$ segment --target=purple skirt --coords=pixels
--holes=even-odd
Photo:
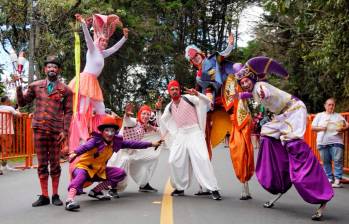
[[[298,139],[287,142],[283,147],[280,141],[270,137],[263,136],[261,139],[261,145],[257,160],[256,171],[257,178],[262,187],[272,194],[285,193],[293,184],[298,192],[305,201],[312,204],[319,204],[329,201],[334,195],[333,190],[319,162],[316,158],[307,144],[302,140]]]

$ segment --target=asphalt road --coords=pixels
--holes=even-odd
[[[136,184],[131,181],[126,191],[120,194],[121,198],[108,201],[98,201],[83,195],[78,197],[81,207],[79,212],[66,212],[63,207],[57,207],[52,205],[35,208],[31,207],[31,203],[37,199],[36,195],[40,193],[36,170],[32,169],[15,172],[6,172],[0,179],[0,224],[23,223],[27,224],[48,223],[53,224],[57,223],[74,224],[82,223],[87,224],[108,223],[147,224],[203,224],[258,223],[274,224],[279,223],[288,224],[314,223],[309,219],[318,206],[305,203],[293,188],[277,202],[273,208],[267,209],[261,205],[273,196],[263,190],[254,177],[249,184],[253,199],[246,201],[239,200],[241,188],[240,184],[236,178],[230,160],[229,151],[221,145],[214,150],[213,163],[223,198],[223,201],[215,201],[205,196],[198,197],[193,195],[198,189],[198,184],[194,180],[191,187],[185,193],[186,197],[178,197],[172,198],[164,193],[169,178],[169,170],[167,162],[168,156],[168,150],[162,151],[159,164],[150,185],[160,190],[158,193],[139,193]],[[325,220],[320,223],[349,223],[349,184],[341,189],[335,189],[336,195],[328,205],[325,214]],[[63,164],[60,188],[61,199],[66,199],[68,182],[67,164]]]

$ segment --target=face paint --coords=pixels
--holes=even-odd
[[[59,69],[58,65],[52,63],[48,63],[45,67],[44,70],[47,75],[49,80],[52,81],[56,81],[58,77]]]
[[[102,135],[105,141],[107,142],[111,142],[116,132],[117,131],[113,128],[105,128],[102,133]]]

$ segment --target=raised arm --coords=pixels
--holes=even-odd
[[[22,107],[29,103],[31,103],[35,98],[35,92],[32,85],[29,85],[28,89],[25,94],[23,94],[22,87],[23,86],[18,86],[16,90],[17,100],[18,105]]]
[[[104,58],[108,57],[120,49],[126,41],[128,37],[128,30],[127,28],[123,28],[123,32],[124,36],[115,44],[111,47],[103,51],[103,56]]]
[[[230,54],[234,47],[234,36],[231,34],[230,33],[228,40],[228,44],[227,48],[223,51],[219,53],[220,55],[226,57],[230,55],[228,54]]]
[[[94,48],[94,45],[93,40],[88,30],[86,22],[82,17],[80,14],[75,14],[76,20],[80,22],[81,24],[82,29],[84,34],[85,41],[88,49],[91,50],[95,49]]]

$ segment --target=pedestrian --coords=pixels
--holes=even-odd
[[[106,165],[113,153],[117,153],[122,148],[127,148],[144,149],[150,147],[155,147],[155,151],[162,141],[148,142],[128,140],[123,140],[122,136],[117,134],[119,127],[115,119],[110,116],[105,116],[102,120],[101,124],[97,127],[100,133],[94,132],[92,133],[92,137],[85,143],[81,145],[71,153],[69,157],[71,163],[76,157],[80,156],[78,161],[72,174],[72,179],[68,188],[68,197],[67,197],[65,209],[71,211],[79,209],[80,207],[79,203],[75,200],[76,195],[81,193],[84,185],[87,182],[93,182],[102,181],[89,192],[88,196],[102,200],[110,199],[110,197],[105,196],[102,191],[109,189],[109,187],[115,188],[118,183],[126,177],[126,173],[124,169],[116,167],[110,167]]]
[[[0,153],[1,151],[3,156],[8,156],[9,152],[10,153],[13,146],[14,136],[14,131],[13,116],[20,116],[20,112],[16,111],[11,105],[11,102],[8,96],[2,96],[0,102]],[[1,160],[0,169],[0,175],[4,174],[3,173],[3,170],[7,169],[8,170],[13,171],[18,170],[8,165],[6,158]]]
[[[317,114],[314,119],[312,123],[312,130],[317,132],[317,147],[320,153],[321,159],[323,163],[324,170],[328,178],[330,183],[332,183],[332,187],[337,188],[342,187],[340,182],[342,178],[343,172],[343,154],[344,146],[343,137],[343,132],[347,131],[349,127],[349,124],[341,114],[335,112],[335,98],[330,98],[326,100],[324,105],[325,111]],[[334,174],[332,171],[332,160],[334,164]]]
[[[319,162],[303,139],[306,127],[307,117],[307,111],[303,102],[290,94],[275,87],[267,82],[267,73],[272,73],[288,79],[288,74],[282,65],[274,60],[267,57],[256,57],[247,61],[241,69],[236,75],[242,88],[246,92],[238,94],[240,98],[245,98],[252,97],[266,109],[275,114],[272,120],[262,125],[261,132],[261,142],[256,167],[256,175],[259,182],[266,190],[273,194],[277,195],[275,198],[265,203],[264,207],[268,208],[273,207],[275,202],[285,193],[286,193],[293,184],[300,195],[307,202],[313,204],[320,204],[320,206],[312,217],[313,220],[320,220],[323,216],[323,211],[327,203],[333,197],[334,193]]]
[[[169,161],[171,176],[171,184],[175,190],[170,194],[173,196],[184,196],[184,190],[190,186],[191,178],[191,173],[193,172],[199,184],[212,192],[212,199],[217,200],[221,200],[221,196],[219,190],[217,182],[207,149],[205,138],[205,126],[207,111],[211,102],[209,98],[194,89],[185,89],[187,94],[182,96],[179,83],[175,80],[171,80],[168,85],[168,91],[171,98],[171,102],[166,107],[160,121],[160,127],[163,138],[167,136],[169,140],[167,143],[170,152]]]
[[[137,149],[126,149],[122,149],[110,159],[109,164],[116,167],[120,167],[125,169],[127,174],[136,182],[139,187],[139,192],[157,192],[158,190],[152,187],[149,183],[153,175],[159,160],[160,149],[155,151],[151,148],[139,150]],[[161,140],[160,131],[157,126],[150,124],[151,108],[147,105],[141,106],[137,114],[137,118],[132,118],[133,110],[133,105],[129,103],[125,110],[123,121],[123,125],[120,132],[123,136],[125,140],[150,141]],[[118,184],[117,189],[112,189],[111,195],[116,194],[116,190],[122,191],[128,186],[128,181],[126,178],[122,183]]]
[[[47,77],[46,79],[35,81],[29,85],[27,90],[23,95],[22,86],[17,86],[17,99],[19,106],[24,106],[34,101],[35,108],[32,120],[32,126],[34,133],[34,143],[38,161],[38,175],[42,192],[38,200],[31,205],[34,207],[41,206],[50,204],[50,200],[48,196],[48,177],[51,176],[52,182],[52,204],[59,206],[63,205],[58,194],[59,179],[61,174],[60,157],[61,144],[68,138],[69,131],[72,114],[72,91],[63,83],[57,79],[63,67],[57,57],[49,55],[44,63],[44,71]]]
[[[123,28],[123,37],[115,44],[111,47],[107,49],[109,39],[113,34],[117,26],[122,26],[122,23],[117,15],[108,15],[94,14],[92,23],[94,35],[92,39],[87,26],[90,22],[90,19],[85,19],[79,14],[75,15],[77,21],[80,22],[84,35],[87,47],[86,60],[86,64],[83,71],[81,72],[78,85],[79,85],[78,92],[75,92],[76,79],[71,80],[69,86],[75,94],[79,94],[78,101],[78,115],[73,117],[69,147],[74,149],[79,145],[81,140],[84,142],[89,136],[88,130],[97,131],[97,127],[101,120],[105,114],[105,108],[103,94],[99,84],[98,78],[103,70],[104,64],[104,59],[113,54],[121,48],[128,38],[128,28]],[[95,114],[91,115],[94,110]]]

